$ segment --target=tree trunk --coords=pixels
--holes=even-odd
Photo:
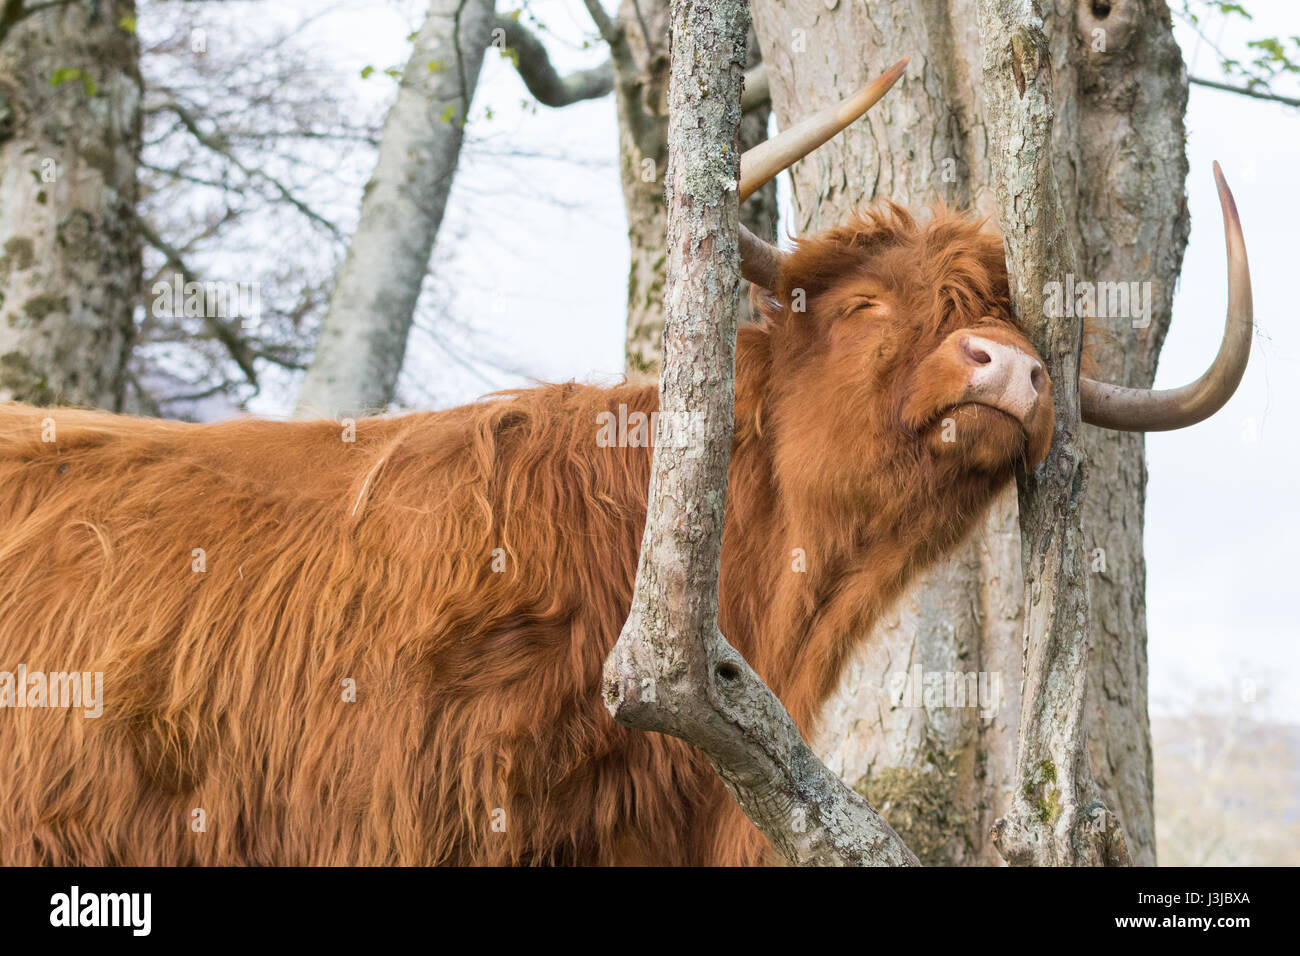
[[[141,144],[140,106],[142,91],[131,0],[107,3],[75,2],[39,11],[18,22],[0,44],[0,316],[0,401],[17,400],[39,404],[72,403],[121,410],[142,270],[140,240],[136,223],[137,167]]]
[[[426,18],[416,36],[396,100],[386,118],[374,174],[364,192],[359,221],[338,276],[311,365],[305,377],[296,412],[299,417],[353,415],[385,409],[393,399],[416,306],[436,236],[444,214],[463,139],[463,131],[494,22],[494,0],[432,0]]]
[[[667,224],[663,177],[667,159],[667,93],[669,73],[668,27],[669,23],[669,0],[623,0],[618,17],[630,54],[629,60],[615,60],[621,176],[626,210],[631,261],[628,282],[626,340],[626,366],[629,373],[656,373],[661,359],[665,311],[664,298],[666,275],[665,239]],[[758,236],[771,240],[776,239],[777,215],[776,186],[774,181],[764,186],[741,207],[741,222]],[[744,112],[740,130],[741,151],[766,139],[771,106],[762,101]],[[762,60],[755,34],[750,30],[746,66],[753,70]],[[742,314],[748,315],[748,284],[741,280]]]
[[[739,282],[738,207],[740,104],[748,14],[744,0],[673,0],[671,10],[674,38],[670,70],[670,149],[667,170],[667,319],[660,389],[660,414],[691,425],[684,441],[656,442],[649,488],[647,517],[630,612],[619,639],[605,662],[604,699],[614,718],[630,726],[679,736],[702,749],[739,805],[789,862],[808,865],[916,865],[917,860],[879,814],[814,757],[779,701],[718,630],[720,562],[734,418],[734,381]]]
[[[1026,590],[1023,681],[1015,785],[1008,814],[994,822],[993,842],[1004,859],[1016,865],[1129,865],[1122,827],[1098,796],[1085,743],[1086,693],[1091,640],[1088,560],[1081,519],[1088,472],[1076,439],[1080,427],[1079,377],[1083,330],[1072,310],[1055,313],[1043,308],[1043,290],[1076,270],[1073,245],[1066,229],[1054,170],[1052,137],[1056,115],[1049,44],[1035,0],[982,0],[978,5],[992,172],[999,204],[1012,307],[1043,360],[1053,384],[1054,434],[1049,456],[1039,467],[1018,473],[1022,560]]]
[[[1016,496],[1009,490],[967,544],[918,583],[864,645],[825,712],[815,750],[884,812],[908,845],[927,863],[1000,863],[989,829],[1008,808],[1014,778],[1021,678],[1022,584]],[[1073,239],[1081,280],[1151,281],[1152,314],[1144,329],[1118,319],[1088,338],[1096,377],[1134,386],[1151,383],[1187,235],[1183,114],[1187,79],[1162,0],[1111,0],[1102,19],[1088,2],[1057,0],[1043,10],[1059,107],[1052,152],[1066,229]],[[913,57],[907,75],[871,114],[794,168],[794,231],[806,233],[842,223],[855,205],[878,196],[916,207],[938,198],[992,216],[997,210],[991,182],[976,5],[962,0],[895,0],[887,4],[842,4],[810,12],[767,0],[755,0],[754,19],[767,64],[773,104],[782,126],[847,93],[905,54]],[[1088,673],[1088,742],[1102,799],[1122,820],[1133,862],[1154,864],[1151,754],[1148,725],[1142,519],[1145,483],[1142,436],[1084,427],[1079,438],[1093,478],[1084,502],[1083,525],[1090,552],[1093,648]],[[983,673],[1000,691],[996,715],[983,721],[979,709],[924,700],[924,674]]]

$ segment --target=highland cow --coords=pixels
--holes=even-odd
[[[513,391],[456,409],[340,423],[243,420],[197,425],[13,405],[0,407],[0,669],[102,674],[102,717],[51,706],[0,706],[0,864],[750,864],[764,860],[766,844],[699,753],[678,739],[630,730],[611,721],[600,698],[602,664],[627,615],[645,517],[651,450],[646,443],[596,440],[606,416],[658,410],[654,385],[560,385]],[[809,734],[854,645],[918,572],[953,548],[1017,471],[1042,461],[1053,437],[1052,382],[1012,315],[1001,239],[964,218],[939,209],[923,220],[886,203],[783,254],[745,235],[746,273],[772,293],[761,297],[762,322],[739,332],[734,440],[722,565],[720,627]],[[1249,288],[1235,211],[1221,181],[1230,257],[1230,324],[1219,361],[1197,384],[1166,394],[1082,383],[1084,418],[1111,427],[1174,428],[1214,412],[1237,385],[1250,339]]]

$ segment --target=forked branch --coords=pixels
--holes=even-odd
[[[738,131],[748,14],[744,0],[672,0],[673,38],[669,113],[667,318],[660,388],[661,431],[657,438],[649,492],[648,512],[630,615],[605,665],[605,700],[615,719],[629,726],[675,735],[701,748],[747,815],[790,863],[818,865],[917,865],[917,859],[876,811],[823,765],[804,742],[788,712],[718,630],[718,582],[733,421],[736,320],[738,305]]]

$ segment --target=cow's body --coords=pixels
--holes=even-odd
[[[699,755],[677,740],[618,727],[605,713],[599,694],[600,667],[626,616],[644,516],[650,449],[597,445],[598,412],[654,410],[654,388],[556,386],[446,412],[361,421],[351,443],[337,423],[236,422],[196,426],[9,406],[0,412],[0,670],[104,672],[104,714],[97,719],[59,708],[0,709],[0,861],[8,864],[756,862],[764,845]],[[847,615],[804,644],[805,653],[842,654],[844,624],[866,612],[881,569],[856,568],[829,528],[776,535],[780,503],[771,486],[770,449],[740,415],[724,571],[723,629],[806,725],[835,674],[768,658],[754,640],[763,629],[814,628],[811,615]],[[841,592],[838,602],[815,599],[829,587]],[[836,565],[832,577],[815,570],[824,558]],[[795,571],[799,547],[813,570]],[[355,680],[356,702],[344,700],[348,678]],[[40,440],[52,420],[57,441]]]
[[[662,862],[703,861],[714,851],[697,824],[707,805],[716,813],[725,797],[684,744],[621,729],[604,714],[597,688],[601,663],[627,611],[648,473],[647,449],[596,447],[596,410],[653,403],[653,389],[553,387],[462,409],[361,422],[351,443],[337,424],[240,422],[193,427],[86,413],[6,407],[0,414],[0,670],[104,672],[104,716],[54,708],[0,709],[0,861],[8,864],[609,862],[646,851]],[[681,845],[648,847],[637,832],[681,827]],[[355,702],[347,701],[345,678],[355,681]],[[190,827],[201,808],[206,833]],[[50,420],[58,440],[41,441]]]
[[[601,412],[621,418],[656,408],[653,386],[535,388],[449,411],[359,421],[352,443],[339,423],[238,421],[198,426],[72,411],[0,406],[0,670],[103,672],[104,716],[57,708],[0,709],[0,863],[753,863],[766,846],[700,755],[676,739],[624,729],[607,716],[600,695],[601,665],[627,614],[644,519],[651,449],[605,446]],[[955,544],[1011,475],[1028,439],[1044,449],[1051,432],[1050,399],[1030,427],[982,404],[952,409],[962,444],[941,436],[938,414],[964,396],[966,363],[954,344],[964,326],[1017,342],[1007,312],[998,241],[947,221],[927,233],[898,212],[808,247],[785,266],[823,312],[789,318],[769,303],[776,324],[742,330],[720,610],[722,631],[779,695],[806,734],[853,647],[914,572]],[[817,290],[831,260],[838,275],[875,267],[893,283],[865,310],[847,293]],[[933,267],[916,264],[933,247]]]

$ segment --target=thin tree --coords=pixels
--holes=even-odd
[[[804,742],[787,711],[718,630],[718,583],[734,410],[735,345],[739,299],[739,123],[748,11],[744,0],[672,0],[673,37],[668,98],[667,235],[667,307],[659,408],[692,422],[690,448],[657,443],[653,459],[647,519],[629,617],[605,667],[607,705],[615,718],[629,726],[676,735],[701,748],[743,809],[788,861],[801,864],[916,864],[916,858],[877,812],[821,763]]]
[[[1089,652],[1090,593],[1082,509],[1087,469],[1077,437],[1080,423],[1079,383],[1082,325],[1076,315],[1046,315],[1039,291],[1076,269],[1052,162],[1052,135],[1056,114],[1049,47],[1036,0],[981,0],[978,12],[992,164],[1004,240],[1013,308],[1045,363],[1054,386],[1055,432],[1047,460],[1031,473],[1023,469],[1018,476],[1023,563],[1026,586],[1024,677],[1015,781],[1010,809],[993,827],[993,842],[1008,863],[1044,865],[1129,865],[1122,825],[1101,800],[1089,766],[1084,720]]]
[[[298,399],[297,415],[353,415],[385,409],[392,397],[404,358],[413,315],[451,187],[478,77],[495,20],[494,0],[432,0],[422,26],[416,34],[395,102],[387,114],[373,176],[364,192],[359,219],[335,283],[328,310]]]
[[[358,224],[350,240],[297,404],[298,416],[355,414],[383,410],[393,400],[422,286],[444,214],[464,140],[464,133],[486,50],[490,45],[511,58],[529,89],[542,103],[557,107],[608,94],[613,82],[609,63],[565,77],[554,71],[542,43],[513,17],[496,17],[493,0],[432,0],[423,25],[414,37],[411,55],[402,74],[398,95],[385,121],[374,173],[364,192]]]

